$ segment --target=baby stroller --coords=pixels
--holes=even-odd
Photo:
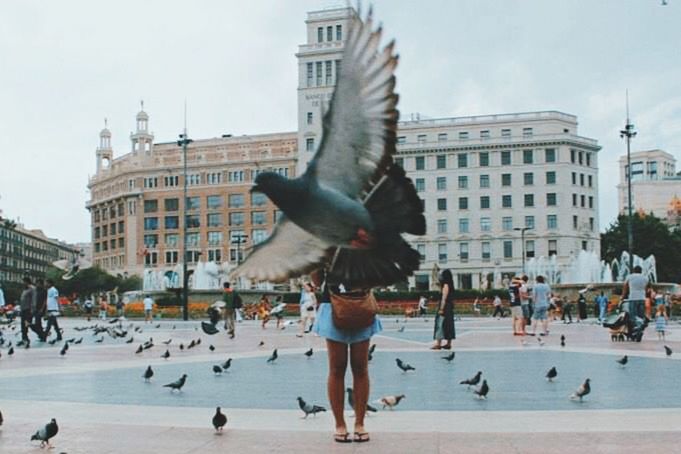
[[[649,321],[647,318],[636,317],[632,317],[629,311],[628,302],[625,301],[619,304],[617,313],[610,315],[603,323],[603,327],[608,328],[612,342],[629,340],[630,341],[641,342],[644,331],[648,325]]]

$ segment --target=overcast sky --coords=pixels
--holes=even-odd
[[[326,0],[170,1],[50,1],[4,0],[0,3],[0,205],[6,217],[19,218],[29,228],[42,228],[47,235],[72,242],[90,240],[89,218],[85,207],[88,176],[95,172],[95,149],[105,116],[109,119],[115,156],[127,153],[140,98],[144,100],[156,142],[173,141],[182,128],[184,99],[189,100],[189,134],[195,138],[215,137],[224,133],[245,134],[296,130],[297,45],[305,43],[305,12],[346,3]],[[387,37],[395,37],[401,58],[397,76],[402,118],[416,111],[429,118],[556,109],[579,116],[579,134],[599,140],[601,230],[616,217],[617,158],[626,150],[618,134],[625,121],[624,89],[630,88],[631,117],[639,132],[632,149],[662,148],[681,159],[681,0],[670,0],[666,7],[658,0],[495,0],[376,0],[375,15],[384,25]]]

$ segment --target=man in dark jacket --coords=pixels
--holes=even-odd
[[[47,291],[43,279],[38,279],[36,282],[35,291],[36,303],[32,311],[33,319],[33,324],[32,329],[38,336],[41,342],[45,342],[46,337],[42,322],[46,314],[47,296]]]
[[[22,341],[17,345],[23,345],[28,349],[30,346],[30,341],[28,337],[28,330],[32,323],[32,309],[36,300],[34,288],[29,277],[24,277],[23,281],[24,285],[24,289],[21,294],[20,301],[20,309],[21,331]]]

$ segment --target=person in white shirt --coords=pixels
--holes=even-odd
[[[149,295],[145,295],[145,297],[143,301],[145,317],[145,323],[150,323],[152,322],[153,300]]]
[[[6,303],[5,302],[4,294],[2,289],[0,286],[0,311],[3,310]]]
[[[419,300],[418,307],[420,316],[425,316],[427,312],[427,305],[428,301],[425,296],[421,296]]]
[[[307,327],[308,321],[310,321],[309,328],[311,331],[316,315],[316,309],[317,303],[315,294],[311,283],[305,283],[301,293],[300,304],[301,330],[297,337],[303,337],[304,333],[308,332]]]
[[[53,280],[49,279],[46,281],[48,286],[47,295],[47,300],[46,309],[48,317],[45,333],[45,337],[49,336],[51,328],[54,327],[57,337],[57,341],[61,341],[62,337],[61,330],[58,325],[57,318],[60,314],[60,310],[58,298],[59,298],[59,293],[54,284]]]

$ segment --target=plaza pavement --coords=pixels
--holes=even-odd
[[[414,411],[385,411],[367,418],[366,425],[372,437],[371,443],[342,445],[332,442],[333,418],[329,412],[303,420],[294,404],[290,410],[270,409],[222,408],[230,419],[223,435],[215,435],[210,423],[214,408],[111,404],[31,400],[32,389],[26,389],[23,396],[5,396],[0,388],[0,408],[6,421],[0,428],[0,453],[41,453],[37,442],[29,443],[30,435],[55,416],[61,431],[53,441],[55,453],[166,453],[257,452],[330,453],[343,452],[428,453],[609,453],[674,452],[681,449],[681,408],[654,408],[627,410],[521,411]],[[153,356],[141,360],[130,354],[134,346],[121,343],[73,345],[65,358],[59,357],[57,347],[19,349],[11,359],[5,349],[0,350],[0,379],[21,380],[38,377],[46,388],[66,374],[168,364],[157,356],[166,348],[159,341],[172,337],[175,344],[199,337],[198,322],[164,321],[159,329],[147,324],[139,337],[153,336],[157,345]],[[203,348],[190,355],[172,357],[175,363],[207,362],[215,359],[205,348],[208,341],[225,355],[236,358],[265,357],[271,353],[269,346],[276,344],[281,354],[302,352],[311,346],[317,350],[325,348],[323,340],[309,334],[303,339],[295,337],[296,325],[277,332],[273,323],[264,331],[255,322],[244,322],[238,325],[237,339],[231,341],[222,333],[209,337],[202,334]],[[661,343],[657,341],[653,329],[649,329],[642,343],[610,343],[604,329],[589,323],[565,325],[554,323],[545,349],[556,349],[559,336],[564,333],[568,339],[566,351],[661,358]],[[521,345],[519,338],[511,336],[508,319],[473,318],[457,321],[458,337],[454,344],[455,351],[515,351],[538,347]],[[420,351],[429,356],[427,337],[432,325],[432,317],[429,322],[409,320],[407,330],[421,333],[420,340],[399,338],[394,320],[384,319],[385,332],[373,339],[381,351]],[[667,342],[677,353],[670,361],[681,361],[681,326],[672,321]],[[66,337],[81,337],[71,328],[87,324],[82,320],[62,320]],[[256,347],[262,339],[267,347]]]

